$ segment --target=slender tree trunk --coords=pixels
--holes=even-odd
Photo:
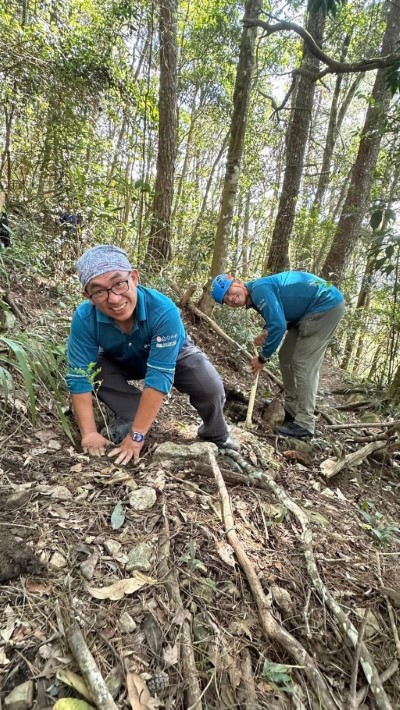
[[[214,250],[210,273],[211,279],[226,268],[229,238],[231,232],[233,216],[238,188],[247,122],[252,78],[254,63],[254,51],[257,28],[251,27],[244,27],[242,32],[233,99],[233,109],[230,127],[230,136],[225,176],[221,199],[219,216],[216,233]],[[244,15],[245,19],[257,19],[261,9],[261,0],[247,0]],[[214,304],[208,293],[208,283],[204,290],[203,296],[199,305],[206,313],[210,313]]]
[[[311,77],[300,75],[292,106],[291,118],[286,137],[286,165],[279,205],[266,267],[267,272],[276,273],[289,267],[289,244],[293,227],[303,168],[304,157],[309,135],[315,89],[315,82]],[[308,13],[307,29],[320,47],[322,45],[326,16],[322,11]],[[318,71],[319,63],[304,42],[303,51],[302,67],[313,73]]]
[[[171,259],[171,226],[170,221],[173,196],[173,185],[177,144],[177,0],[160,0],[159,30],[160,50],[159,118],[157,169],[154,191],[153,214],[147,251],[147,258],[150,271],[160,272],[164,265]]]
[[[372,94],[372,98],[368,108],[359,146],[358,154],[352,170],[350,185],[332,245],[329,251],[322,269],[322,276],[327,279],[333,279],[336,283],[340,283],[344,275],[346,266],[358,240],[363,220],[368,207],[374,171],[377,161],[380,149],[381,138],[385,129],[385,116],[390,104],[391,94],[387,84],[387,69],[381,69],[377,71]],[[385,4],[385,13],[387,17],[387,22],[381,50],[382,56],[395,52],[400,35],[400,5],[387,0]]]
[[[180,204],[189,164],[191,152],[193,134],[198,114],[198,109],[196,106],[196,102],[198,91],[196,88],[193,98],[189,129],[187,133],[185,153],[181,173],[177,181],[177,188],[175,192],[175,196],[171,219],[172,222],[174,222],[177,211],[180,206]],[[202,101],[200,101],[200,109]]]
[[[243,278],[248,278],[249,256],[249,235],[250,215],[251,187],[247,191],[245,205],[243,228],[242,236],[241,255],[241,273]]]

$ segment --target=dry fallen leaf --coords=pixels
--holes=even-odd
[[[151,696],[144,680],[137,674],[133,672],[127,674],[126,683],[129,701],[133,710],[147,710],[149,701],[151,700]]]
[[[178,662],[178,648],[176,643],[174,646],[167,646],[163,651],[163,656],[165,667],[176,665]]]
[[[231,545],[221,540],[217,540],[216,545],[217,553],[222,560],[231,567],[235,569],[236,563],[234,557],[233,549]]]
[[[6,665],[10,663],[10,659],[7,658],[5,652],[4,648],[0,648],[0,666],[2,665]]]
[[[28,579],[25,584],[27,591],[32,593],[36,593],[42,596],[50,595],[51,591],[51,586],[36,582],[32,579]]]
[[[92,705],[90,705],[84,701],[73,698],[62,698],[55,703],[53,710],[95,710]]]
[[[117,600],[121,599],[126,595],[131,594],[146,585],[153,585],[158,581],[139,572],[136,572],[134,576],[130,578],[121,580],[109,586],[101,588],[97,588],[87,587],[88,592],[96,599],[104,599]]]
[[[78,463],[70,467],[70,472],[74,472],[78,473],[82,472],[82,467],[83,469],[82,463]]]
[[[66,685],[67,685],[75,690],[87,700],[91,702],[95,702],[86,683],[84,679],[80,676],[72,671],[61,669],[57,671],[56,678]]]

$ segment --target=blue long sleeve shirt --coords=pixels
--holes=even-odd
[[[155,290],[137,286],[137,299],[132,330],[129,334],[125,333],[114,320],[100,311],[88,300],[80,304],[73,315],[67,350],[68,371],[66,377],[67,384],[71,393],[78,394],[93,391],[93,385],[90,379],[90,373],[94,369],[100,351],[121,364],[131,379],[144,379],[144,388],[152,388],[165,394],[169,392],[173,383],[177,357],[186,338],[185,330],[177,307],[168,297]]]
[[[277,349],[289,325],[295,323],[308,314],[327,311],[334,308],[344,300],[342,293],[333,285],[327,285],[326,281],[312,274],[296,271],[287,271],[244,283],[249,292],[252,303],[249,307],[254,309],[263,317],[268,334],[262,349],[262,355],[268,359]]]

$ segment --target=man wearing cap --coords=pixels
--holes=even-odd
[[[260,354],[251,360],[252,372],[259,372],[279,346],[286,332],[285,337],[279,351],[279,357],[284,389],[284,400],[285,417],[283,425],[276,429],[281,435],[307,439],[314,435],[315,427],[314,412],[319,379],[319,372],[327,346],[344,312],[344,297],[337,288],[315,275],[297,271],[289,271],[276,274],[244,283],[228,274],[219,274],[213,281],[211,294],[215,301],[233,308],[243,307],[255,309],[265,321],[265,330],[254,339],[255,344],[262,347]]]
[[[94,388],[98,397],[118,416],[109,426],[109,436],[117,446],[108,455],[116,457],[116,464],[127,464],[131,459],[138,460],[147,433],[159,411],[165,396],[173,385],[180,391],[188,394],[191,402],[203,421],[198,432],[200,438],[211,441],[224,448],[240,449],[230,435],[223,414],[225,396],[222,381],[211,363],[187,336],[177,307],[169,298],[157,291],[140,285],[138,271],[132,268],[125,251],[112,245],[102,245],[91,248],[81,256],[76,265],[86,300],[78,307],[73,316],[68,344],[68,372],[66,378],[71,394],[73,408],[81,433],[83,450],[93,455],[102,455],[110,441],[97,430],[94,415],[92,393]],[[130,380],[144,380],[143,391],[130,384]]]

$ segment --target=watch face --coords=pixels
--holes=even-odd
[[[144,435],[138,432],[131,432],[131,437],[133,441],[141,443],[144,439]]]

